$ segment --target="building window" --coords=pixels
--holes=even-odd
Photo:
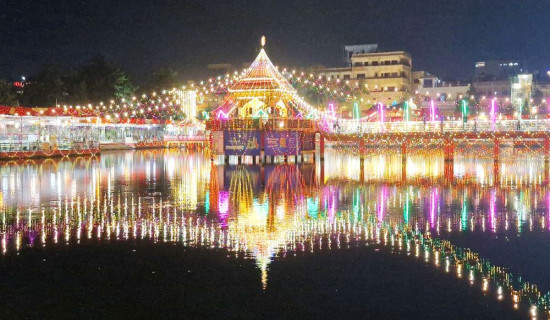
[[[357,79],[365,79],[365,74],[357,74]]]
[[[343,79],[345,80],[349,80],[350,79],[350,75],[349,74],[345,74],[344,76],[343,74]]]
[[[425,88],[429,88],[427,87],[431,88],[433,87],[433,83],[432,79],[424,79],[423,82],[423,87]]]
[[[372,64],[372,66],[378,66],[379,64],[379,62],[377,61],[373,61]]]
[[[378,73],[376,73],[378,72],[374,73],[374,77],[377,78],[378,78]]]
[[[359,67],[359,66],[363,66],[363,63],[361,62],[356,62],[355,61],[354,66]]]
[[[391,72],[391,77],[397,77],[398,75],[398,73],[397,72],[393,72],[392,74]]]
[[[387,87],[387,91],[390,91],[394,92],[395,91],[395,87],[391,86],[392,87]]]
[[[369,66],[369,62],[365,62],[364,65],[365,66]]]
[[[398,63],[398,61],[396,60],[392,60],[391,63],[393,65],[397,65]]]

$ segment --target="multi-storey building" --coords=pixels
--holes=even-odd
[[[411,74],[412,62],[411,55],[404,51],[397,51],[393,52],[352,53],[351,57],[351,65],[344,68],[327,68],[320,74],[328,80],[336,79],[342,81],[346,81],[355,86],[364,86],[370,91],[369,98],[371,103],[381,102],[385,104],[394,104],[399,103],[407,99],[411,91],[412,81],[412,74]]]

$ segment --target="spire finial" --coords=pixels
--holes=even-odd
[[[263,35],[261,38],[261,46],[264,47],[266,42],[266,37]]]

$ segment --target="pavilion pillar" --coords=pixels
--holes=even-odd
[[[238,157],[237,161],[238,159],[238,164],[241,164],[242,162],[242,157],[244,157],[240,155],[236,157]]]
[[[254,155],[252,157],[252,163],[255,164],[257,163],[257,157],[258,156]]]
[[[550,163],[549,161],[545,161],[544,164],[544,185],[547,186],[548,186],[549,182],[549,178],[550,172],[549,174],[550,167]]]
[[[225,164],[229,164],[229,155],[224,155],[224,162]]]
[[[547,135],[544,139],[544,158],[545,162],[548,162],[550,159],[550,137],[548,136]]]
[[[264,166],[260,166],[260,179],[261,187],[264,188],[265,186],[265,170]]]
[[[209,142],[210,146],[209,144],[210,158],[211,162],[215,161],[214,160],[214,152],[212,144],[213,138],[212,131],[210,131],[209,136]]]
[[[284,155],[284,162],[287,163],[288,161],[288,155]]]

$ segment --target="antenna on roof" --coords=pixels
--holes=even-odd
[[[261,38],[261,46],[264,47],[266,42],[266,38],[267,37],[263,36]]]

